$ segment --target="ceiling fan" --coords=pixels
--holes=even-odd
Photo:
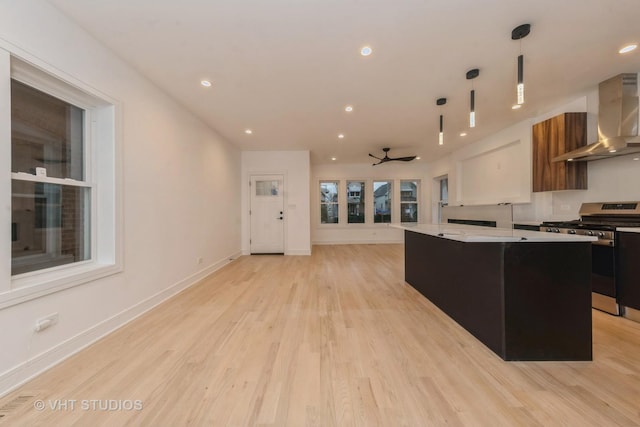
[[[402,161],[407,162],[416,159],[416,156],[412,156],[395,158],[391,158],[387,155],[390,150],[391,149],[386,147],[381,150],[383,150],[385,154],[383,158],[380,158],[369,153],[369,157],[370,156],[380,161],[378,163],[374,163],[373,166],[381,164],[390,161]]]

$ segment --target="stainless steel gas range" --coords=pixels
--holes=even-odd
[[[568,221],[548,221],[541,224],[540,231],[581,235],[597,236],[598,240],[593,242],[592,249],[592,304],[594,308],[616,315],[621,314],[617,298],[619,293],[616,281],[616,229],[623,227],[640,227],[640,202],[601,202],[597,203],[583,203],[579,211],[580,220]]]

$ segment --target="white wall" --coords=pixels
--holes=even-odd
[[[309,183],[310,177],[310,151],[244,151],[241,156],[242,160],[241,189],[242,249],[243,254],[249,254],[250,225],[249,212],[250,201],[249,184],[251,175],[280,174],[284,175],[285,196],[285,255],[311,255]]]
[[[311,199],[312,240],[314,244],[385,243],[395,243],[403,241],[403,234],[401,230],[391,228],[384,224],[374,224],[372,219],[373,211],[373,201],[371,191],[365,201],[369,214],[366,224],[345,224],[346,215],[340,215],[342,222],[338,224],[320,224],[320,201],[319,182],[323,180],[342,180],[342,186],[339,191],[345,192],[346,180],[390,180],[394,181],[392,194],[394,207],[400,203],[399,180],[405,180],[416,179],[421,181],[419,200],[419,222],[431,222],[431,212],[429,205],[432,188],[426,164],[420,161],[414,161],[409,163],[399,162],[391,162],[373,167],[370,163],[364,164],[335,164],[313,165],[310,191]],[[341,194],[344,205],[347,197]],[[392,218],[393,222],[399,222],[399,218]],[[347,209],[341,209],[344,213]]]
[[[589,162],[588,167],[588,189],[584,191],[573,191],[553,192],[550,204],[550,219],[575,219],[579,217],[578,211],[582,202],[640,201],[640,161],[633,158],[640,158],[639,154],[626,156]]]
[[[529,203],[531,193],[531,122],[526,120],[454,152],[450,155],[449,188],[449,205],[472,205],[506,203]]]
[[[118,101],[121,108],[119,137],[122,144],[122,210],[125,233],[123,237],[124,272],[0,310],[0,394],[67,356],[226,263],[240,252],[240,222],[237,213],[240,208],[240,153],[208,127],[76,26],[44,0],[3,1],[0,17],[0,47],[54,70],[71,80],[92,87]],[[41,333],[32,332],[36,319],[55,312],[59,313],[59,323]],[[4,210],[11,202],[7,185],[0,187],[0,202]]]

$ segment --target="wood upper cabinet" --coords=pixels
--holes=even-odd
[[[587,162],[570,162],[566,161],[552,162],[553,158],[587,144],[587,118],[586,113],[565,113],[534,125],[532,131],[533,161],[533,192],[579,189],[587,189]]]

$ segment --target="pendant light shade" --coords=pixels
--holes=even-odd
[[[517,105],[522,105],[524,102],[524,58],[521,52],[517,60],[517,84],[516,89],[517,101]],[[514,40],[520,40],[527,36],[530,32],[530,24],[523,24],[513,29],[511,38]]]
[[[444,123],[442,114],[440,114],[439,119],[439,129],[438,144],[443,146],[444,142],[444,127],[443,125]],[[447,100],[446,98],[438,98],[436,102],[437,106],[441,106],[446,104]]]
[[[470,103],[469,126],[470,128],[474,128],[476,124],[475,109],[475,91],[473,88],[473,81],[472,83],[472,88],[470,94]],[[479,69],[473,69],[466,72],[466,77],[468,80],[472,80],[479,76]]]

